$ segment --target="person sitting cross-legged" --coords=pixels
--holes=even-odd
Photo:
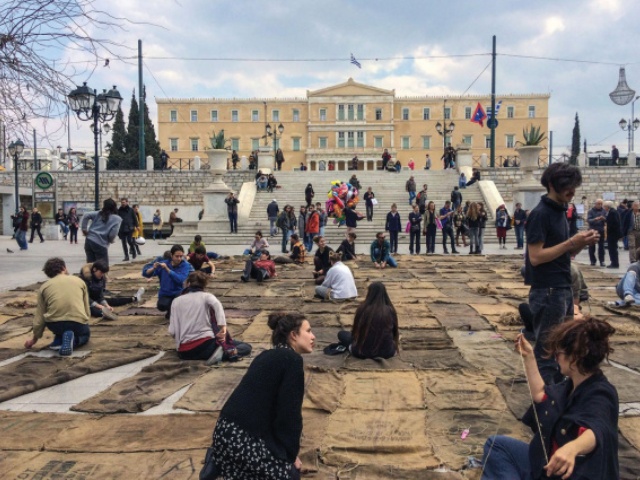
[[[145,290],[143,287],[139,288],[135,295],[131,296],[105,298],[104,293],[106,289],[107,276],[106,275],[109,271],[109,265],[103,260],[98,260],[92,263],[85,264],[80,271],[80,278],[84,281],[87,286],[90,300],[90,311],[92,317],[103,317],[110,320],[117,320],[117,315],[113,313],[113,307],[125,305],[135,302],[140,303]]]
[[[293,234],[290,236],[291,250],[290,257],[293,262],[300,265],[304,264],[305,258],[306,249],[304,245],[300,239],[298,234]]]
[[[351,332],[343,330],[338,333],[338,341],[350,351],[352,355],[358,358],[391,358],[397,354],[399,346],[399,330],[397,313],[382,282],[374,282],[369,285],[366,299],[357,307]]]
[[[90,337],[90,329],[88,324],[90,316],[89,296],[86,284],[77,277],[69,275],[66,265],[63,259],[55,257],[47,260],[42,271],[50,278],[39,289],[37,299],[37,306],[33,320],[33,333],[31,338],[25,341],[24,348],[31,349],[43,335],[45,327],[55,335],[53,343],[48,347],[58,351],[61,356],[68,356],[72,354],[74,349],[87,343]]]
[[[332,266],[330,256],[333,251],[331,247],[327,246],[325,237],[321,236],[316,236],[313,241],[319,246],[314,256],[314,271],[313,273],[316,285],[322,285],[324,281],[325,277]]]
[[[640,247],[636,251],[636,256],[639,260],[630,264],[625,274],[618,283],[616,287],[616,293],[620,299],[615,303],[619,306],[631,305],[640,306]]]
[[[211,275],[215,274],[215,266],[212,259],[208,255],[208,254],[204,245],[198,245],[195,249],[193,253],[189,253],[187,256],[187,260],[191,265],[195,271],[200,271],[206,274]]]
[[[205,291],[209,277],[203,271],[191,272],[186,281],[186,286],[181,295],[174,300],[171,307],[171,317],[168,332],[174,337],[179,358],[183,360],[206,360],[208,365],[216,364],[223,360],[236,360],[251,353],[252,347],[248,344],[232,340],[227,330],[225,313],[221,303],[214,295]]]
[[[316,296],[323,299],[341,300],[353,298],[357,297],[357,290],[352,272],[342,261],[342,253],[332,251],[329,255],[331,266],[326,275],[322,284],[316,287],[315,292]]]
[[[257,282],[261,282],[269,278],[273,278],[278,277],[275,268],[275,262],[271,259],[270,252],[266,249],[261,251],[260,258],[254,261],[250,259],[246,261],[244,270],[241,279],[244,282],[248,282],[250,278],[255,278]]]
[[[167,260],[155,261],[146,265],[142,269],[142,275],[147,278],[151,278],[155,276],[159,277],[160,283],[160,287],[158,295],[157,309],[162,312],[166,312],[165,318],[169,319],[170,315],[171,305],[174,299],[181,294],[185,281],[190,273],[194,270],[190,263],[184,257],[184,250],[182,245],[176,244],[171,249],[171,259]]]

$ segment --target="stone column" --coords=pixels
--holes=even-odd
[[[199,171],[201,168],[201,159],[199,156],[195,156],[194,158],[193,165],[193,170],[195,171]]]
[[[459,146],[457,150],[456,160],[458,172],[460,173],[464,173],[468,181],[471,177],[472,173],[473,163],[472,152],[468,146],[464,145],[465,146]]]
[[[153,171],[154,169],[154,161],[153,157],[149,155],[149,156],[146,157],[146,170],[149,171]]]
[[[274,153],[270,146],[260,146],[259,148],[258,169],[267,174],[271,173],[275,168],[275,162]]]

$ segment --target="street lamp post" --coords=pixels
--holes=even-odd
[[[276,129],[272,130],[271,124],[267,124],[265,128],[267,137],[274,136],[274,164],[277,165],[276,160],[277,162],[277,151],[278,145],[277,143],[278,133],[280,133],[281,137],[284,131],[284,127],[281,122]]]
[[[19,197],[19,193],[18,158],[22,153],[24,149],[24,144],[21,140],[17,140],[11,143],[8,147],[9,153],[13,159],[14,164],[15,186],[15,211],[17,216],[19,210],[20,202]]]
[[[437,133],[443,137],[443,151],[446,151],[446,136],[453,132],[455,128],[455,125],[453,121],[450,121],[448,126],[446,120],[446,100],[444,100],[443,115],[443,125],[439,121],[435,126]]]
[[[103,147],[102,134],[103,132],[108,135],[110,131],[111,127],[107,122],[104,126],[99,126],[99,151],[101,158],[103,154]],[[90,128],[93,132],[94,125],[95,124],[90,124]]]
[[[70,108],[74,111],[80,120],[84,121],[93,120],[94,148],[95,187],[95,209],[99,211],[99,158],[98,145],[99,123],[104,123],[113,119],[118,111],[122,98],[115,86],[108,92],[104,89],[103,93],[97,94],[97,90],[88,88],[86,82],[81,86],[69,92],[68,96]]]
[[[630,152],[634,151],[635,146],[634,143],[634,133],[640,126],[640,120],[636,118],[634,120],[634,105],[636,100],[640,99],[640,96],[636,96],[634,100],[631,103],[631,117],[628,122],[624,118],[620,120],[619,124],[620,128],[624,131],[628,131],[628,151]]]

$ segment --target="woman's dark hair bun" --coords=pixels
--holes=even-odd
[[[614,334],[616,330],[607,322],[592,317],[585,320],[585,329],[590,340],[593,341],[601,341],[609,337]]]
[[[268,320],[267,324],[271,330],[276,330],[281,319],[285,317],[287,315],[283,312],[274,312],[276,313],[272,313],[268,316]]]

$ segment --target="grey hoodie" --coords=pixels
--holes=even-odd
[[[114,242],[119,230],[122,219],[118,214],[111,214],[105,223],[102,218],[99,211],[93,211],[95,212],[84,213],[82,220],[81,229],[84,231],[88,231],[86,238],[101,247],[108,248],[109,244]],[[91,226],[88,228],[89,221],[92,221]]]

